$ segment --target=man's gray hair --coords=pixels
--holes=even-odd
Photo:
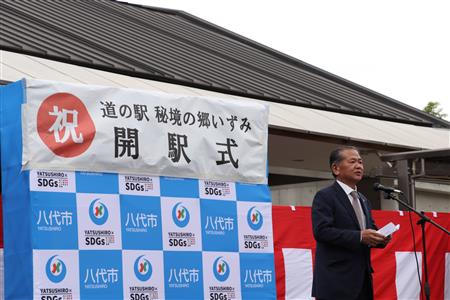
[[[341,154],[342,151],[347,150],[354,150],[358,152],[360,151],[355,147],[353,146],[342,146],[333,150],[330,154],[329,159],[329,165],[331,170],[333,165],[334,164],[338,164],[343,158]],[[333,176],[336,177],[334,173],[332,171]]]

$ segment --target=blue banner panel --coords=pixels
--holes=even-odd
[[[29,215],[30,211],[28,172],[21,171],[22,153],[22,141],[21,106],[24,100],[24,90],[22,80],[0,88],[0,133],[2,184],[3,216],[4,248],[4,270],[5,274],[4,283],[5,299],[32,299],[32,293],[33,283],[31,279],[33,274],[31,227]]]
[[[254,201],[263,202],[271,202],[271,194],[268,185],[259,184],[237,183],[236,182],[237,197],[238,201],[245,201],[256,202]]]
[[[117,194],[119,191],[117,175],[118,174],[104,173],[80,172],[76,172],[76,188],[77,192],[82,193],[92,193],[113,194]]]
[[[80,250],[79,254],[80,276],[80,295],[82,299],[123,299],[122,270],[122,251],[106,251],[84,250]]]
[[[202,256],[201,252],[176,252],[168,251],[164,253],[165,293],[166,299],[204,299],[203,294],[203,281],[202,260]]]
[[[122,233],[122,249],[151,250],[162,250],[162,233],[160,197],[125,195],[120,195],[121,211]]]
[[[161,196],[172,197],[180,197],[197,198],[199,197],[198,186],[198,180],[194,179],[180,178],[165,177],[161,177],[161,182],[160,180],[161,188]]]
[[[273,264],[274,257],[273,253],[267,254],[258,254],[240,253],[240,260],[242,299],[276,299],[276,281],[274,263]]]
[[[239,248],[238,241],[237,211],[236,202],[232,201],[210,200],[201,199],[202,233],[203,251],[227,251],[238,252]]]
[[[32,227],[33,249],[78,249],[78,233],[76,199],[75,194],[67,193],[35,192],[31,192],[32,219],[31,221]]]

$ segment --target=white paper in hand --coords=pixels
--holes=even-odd
[[[400,226],[400,224],[395,225],[391,222],[390,222],[380,229],[377,232],[385,236],[385,237],[390,235],[396,231],[399,230]]]

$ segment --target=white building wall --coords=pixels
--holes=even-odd
[[[415,184],[415,195],[416,203],[415,207],[418,211],[433,212],[450,212],[450,184],[446,184],[442,183],[441,184],[425,182],[421,182],[417,181]],[[392,200],[381,199],[381,210],[398,210],[398,204],[396,201]],[[386,186],[392,186],[397,187],[397,181],[390,179],[385,179],[380,182]]]
[[[271,187],[272,197],[272,203],[275,205],[282,205],[305,206],[311,206],[314,197],[317,192],[321,189],[331,184],[333,180],[325,180],[323,181],[316,181],[312,182],[295,184],[275,186]]]
[[[417,210],[421,211],[432,212],[430,211],[439,212],[450,212],[450,195],[444,196],[445,195],[429,192],[420,192],[422,191],[416,193],[416,206]]]
[[[324,181],[319,181],[304,183],[284,185],[274,186],[270,187],[272,195],[272,201],[273,205],[311,206],[316,192],[332,183],[332,180],[322,180]],[[416,207],[418,211],[433,212],[450,212],[450,185],[442,184],[423,183],[419,182],[416,185]],[[382,194],[380,192],[382,210],[398,210],[398,203],[393,200],[387,200],[382,198]],[[382,180],[382,185],[393,186],[394,184],[390,184]]]

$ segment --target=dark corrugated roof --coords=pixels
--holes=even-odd
[[[155,80],[168,82],[248,97],[368,117],[420,125],[450,128],[450,123],[422,112],[414,108],[281,53],[181,11],[148,7],[109,0],[78,1],[74,0],[1,0],[1,32],[0,49],[23,53],[69,63]]]

